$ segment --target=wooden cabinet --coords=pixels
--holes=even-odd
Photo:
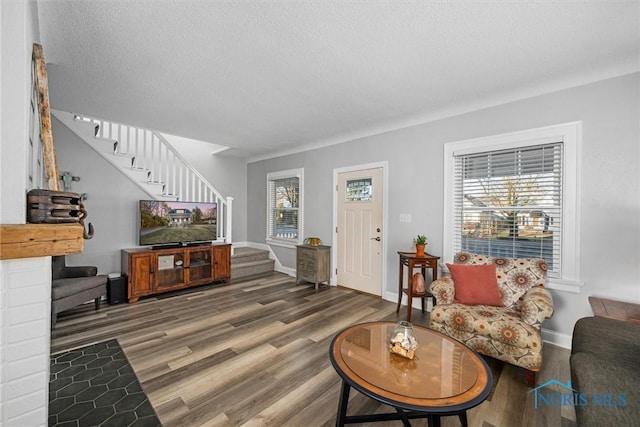
[[[230,278],[230,244],[216,244],[214,245],[186,247],[154,250],[146,248],[139,248],[122,250],[122,273],[128,276],[128,299],[130,303],[137,301],[140,297],[219,281],[229,282]]]
[[[310,282],[315,284],[315,288],[318,289],[318,284],[324,282],[329,284],[330,276],[330,246],[319,245],[315,246],[309,245],[298,245],[296,254],[296,283],[305,282]]]
[[[231,260],[230,245],[226,245],[228,246],[226,250],[214,250],[213,254],[214,260],[214,277],[219,278],[216,280],[220,280],[224,279],[227,283],[231,276]]]
[[[155,286],[152,282],[154,281],[153,270],[155,256],[149,252],[135,254],[130,255],[128,268],[123,272],[127,275],[129,284],[128,285],[129,290],[128,294],[129,300],[134,294],[137,300],[138,296],[150,295],[154,293]]]

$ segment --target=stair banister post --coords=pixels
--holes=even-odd
[[[226,199],[227,210],[225,220],[225,228],[226,226],[225,235],[225,242],[231,244],[232,242],[232,207],[233,197],[228,196]],[[231,248],[231,253],[233,256],[234,250],[233,245]]]

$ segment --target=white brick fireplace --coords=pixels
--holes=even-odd
[[[48,414],[48,390],[49,374],[50,328],[51,257],[8,260],[0,261],[0,312],[0,356],[1,360],[0,379],[0,424],[10,426],[27,426],[46,425]]]

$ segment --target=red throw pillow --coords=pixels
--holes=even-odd
[[[455,292],[455,300],[460,303],[468,305],[481,305],[504,306],[497,283],[496,272],[496,268],[494,264],[482,265],[468,265],[452,264],[446,263],[454,282]]]

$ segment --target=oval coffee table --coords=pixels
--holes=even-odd
[[[442,334],[420,326],[413,326],[419,344],[413,361],[389,352],[389,343],[391,334],[395,326],[395,322],[372,322],[352,326],[338,333],[331,342],[329,354],[332,365],[343,380],[336,422],[337,426],[353,423],[394,420],[402,420],[405,426],[410,426],[409,419],[428,418],[430,426],[439,427],[441,416],[458,415],[463,426],[467,426],[466,410],[481,404],[490,393],[493,383],[492,375],[485,361],[478,354],[459,342]],[[346,416],[351,387],[377,401],[395,408],[396,412],[390,413]]]

